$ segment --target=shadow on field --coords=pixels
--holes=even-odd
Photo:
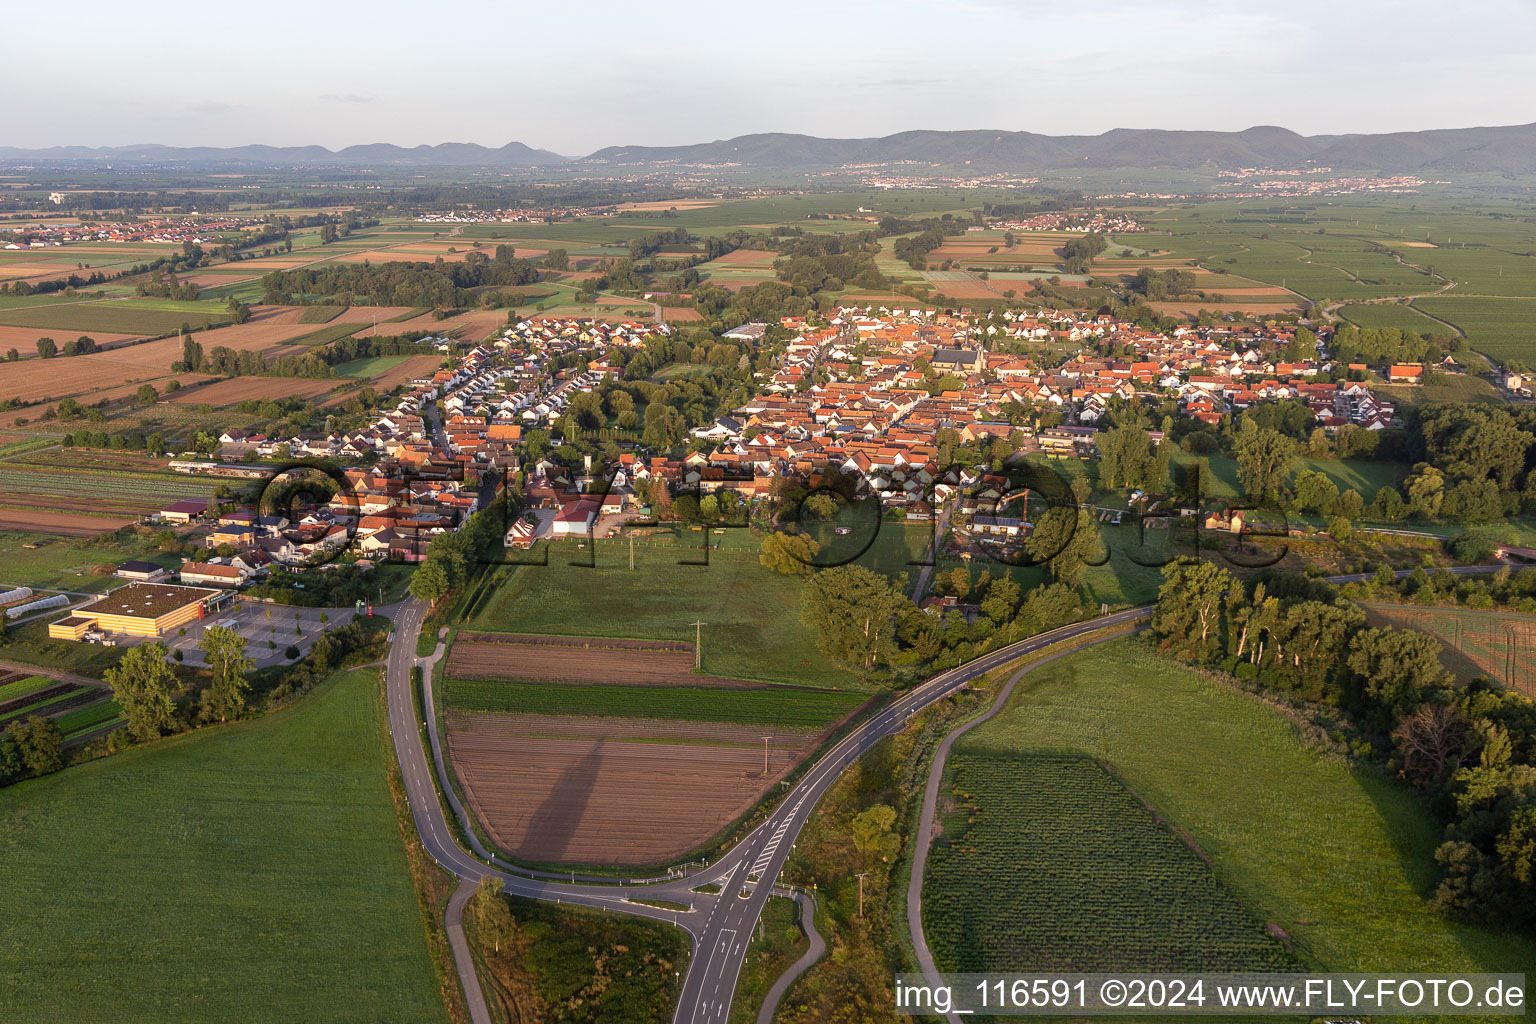
[[[601,771],[607,740],[597,740],[583,758],[560,775],[546,798],[530,817],[522,857],[545,862],[559,862],[565,860],[582,820]]]

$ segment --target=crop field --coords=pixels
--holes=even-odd
[[[91,394],[93,399],[133,394],[140,383],[151,382],[164,392],[163,383],[171,379],[170,366],[181,358],[182,348],[179,338],[171,337],[84,355],[43,360],[34,358],[8,364],[0,372],[0,396],[20,398],[27,401]],[[253,349],[267,352],[280,343],[268,326],[247,324],[210,332],[200,331],[192,335],[206,350],[221,344],[238,350]],[[208,379],[205,375],[176,374],[183,384]],[[59,343],[67,338],[54,336]],[[253,325],[258,330],[246,332]]]
[[[165,400],[174,405],[197,405],[208,404],[216,407],[231,406],[248,399],[282,398],[287,397],[316,398],[329,392],[338,386],[338,380],[325,378],[314,379],[246,376],[220,380],[204,385],[182,389]]]
[[[183,497],[204,497],[211,493],[216,483],[208,479],[166,472],[137,472],[126,468],[109,470],[100,465],[79,469],[68,468],[18,467],[0,463],[0,492],[16,495],[63,496],[102,499],[105,491],[110,490],[113,498],[136,502],[146,501],[157,509],[167,502]]]
[[[602,685],[581,686],[449,679],[445,686],[445,704],[450,708],[468,711],[531,713],[551,715],[607,716],[766,724],[808,728],[823,727],[851,712],[868,697],[864,693],[846,691],[767,687],[759,689]]]
[[[0,671],[0,707],[13,700],[27,696],[55,682],[51,677],[35,675],[29,676],[20,672]]]
[[[759,685],[744,681],[694,674],[692,645],[659,641],[626,641],[621,639],[579,638],[460,632],[453,645],[448,664],[448,674],[459,679],[513,679],[540,682],[584,682],[613,681],[628,685],[651,686],[752,687]]]
[[[430,377],[440,365],[441,361],[437,356],[409,356],[401,362],[375,376],[372,380],[372,385],[376,390],[385,392],[419,377]]]
[[[1529,364],[1536,360],[1536,299],[1522,298],[1468,298],[1438,297],[1415,300],[1415,306],[1427,313],[1454,325],[1465,333],[1471,347],[1499,360],[1518,359]]]
[[[0,975],[6,978],[6,1017],[43,1024],[89,1020],[151,1020],[171,1024],[236,1019],[257,1024],[309,1020],[349,1023],[446,1020],[386,780],[373,669],[335,675],[293,707],[264,718],[171,738],[0,791],[0,821],[7,885],[0,887]],[[59,870],[91,850],[90,870]]]
[[[83,538],[97,535],[130,524],[138,516],[120,515],[101,516],[83,513],[71,513],[40,509],[20,509],[0,506],[0,532],[17,531],[34,531],[61,537]]]
[[[764,776],[764,733],[758,728],[705,726],[694,736],[681,724],[629,719],[605,719],[601,736],[583,735],[567,721],[524,716],[452,714],[447,749],[474,812],[502,849],[521,860],[542,863],[654,865],[686,854],[742,813],[796,762],[808,739],[803,732],[775,736],[768,754],[768,774]]]
[[[299,318],[299,322],[309,324],[321,324],[331,322],[347,308],[339,305],[317,305],[305,307]]]
[[[1442,642],[1441,662],[1463,683],[1482,676],[1536,699],[1536,617],[1500,611],[1484,611],[1456,608],[1430,608],[1382,603],[1362,603],[1371,625],[1415,629],[1429,634]]]
[[[1492,933],[1450,921],[1430,908],[1426,898],[1437,872],[1433,853],[1443,836],[1412,790],[1367,769],[1357,769],[1304,748],[1289,721],[1249,696],[1223,687],[1156,655],[1146,642],[1132,637],[1071,655],[1026,675],[1002,714],[969,733],[956,746],[955,754],[1087,756],[1109,765],[1127,788],[1172,823],[1203,853],[1219,883],[1249,907],[1256,920],[1277,925],[1318,969],[1336,971],[1427,971],[1522,970],[1536,959],[1536,943],[1525,937]],[[972,907],[956,907],[953,912],[978,916],[993,893]],[[1078,820],[1084,831],[1103,826],[1102,820]],[[1104,929],[1117,927],[1114,918],[1101,918]]]
[[[172,304],[155,300],[125,299],[105,299],[56,304],[42,307],[0,310],[0,325],[63,331],[113,331],[127,334],[156,335],[176,332],[183,323],[189,323],[194,329],[227,323],[230,318],[221,304],[215,302]]]
[[[365,329],[368,325],[364,323],[354,322],[342,322],[332,324],[317,330],[294,337],[288,343],[293,345],[311,347],[327,344]]]
[[[90,514],[99,525],[81,524],[86,531],[94,534],[157,510],[180,497],[201,497],[209,495],[213,488],[209,481],[166,474],[111,470],[19,467],[4,462],[0,467],[0,503],[11,507],[0,515],[0,528],[17,528],[10,523],[24,523],[23,529],[47,529],[46,517],[54,512]]]
[[[1029,963],[1032,970],[1109,971],[1282,971],[1299,966],[1293,956],[1212,875],[1202,857],[1091,758],[994,754],[967,753],[952,761],[945,815],[924,884],[926,934],[941,971],[1001,973]],[[985,900],[967,899],[979,877],[991,880]]]
[[[1423,315],[1411,305],[1391,303],[1374,303],[1370,304],[1354,303],[1342,307],[1339,313],[1347,321],[1363,328],[1372,329],[1396,329],[1423,335],[1446,334],[1447,328]]]

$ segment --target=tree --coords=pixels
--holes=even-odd
[[[56,343],[50,337],[43,337],[36,340],[36,348],[41,359],[47,359],[52,358],[57,354],[58,350]]]
[[[1088,565],[1102,564],[1097,524],[1089,511],[1072,507],[1051,507],[1041,516],[1025,543],[1027,554],[1037,563],[1045,566],[1052,579],[1071,587],[1076,587]]]
[[[175,705],[171,695],[176,686],[176,676],[166,661],[167,648],[159,642],[150,642],[130,649],[117,666],[106,670],[103,676],[123,712],[129,732],[139,741],[153,740],[171,728],[174,722]]]
[[[1282,484],[1297,455],[1297,441],[1270,427],[1259,427],[1250,420],[1245,420],[1242,428],[1232,440],[1233,453],[1238,465],[1238,474],[1248,496],[1259,502],[1272,503],[1277,501]]]
[[[429,558],[422,562],[413,575],[408,588],[413,597],[430,605],[434,604],[449,592],[451,585],[448,572],[441,560]]]
[[[1303,468],[1296,476],[1293,482],[1294,495],[1294,504],[1297,510],[1303,512],[1312,512],[1325,515],[1333,513],[1339,498],[1338,487],[1323,473]]]
[[[212,674],[212,679],[202,694],[201,702],[204,714],[222,722],[239,715],[244,710],[245,692],[250,688],[246,675],[255,665],[245,654],[247,640],[238,633],[225,627],[213,626],[206,629],[200,645]]]
[[[159,391],[151,384],[146,383],[140,386],[137,390],[136,398],[139,404],[145,406],[152,405],[159,399]]]
[[[1162,581],[1153,618],[1153,629],[1164,637],[1170,649],[1198,661],[1205,661],[1214,651],[1220,626],[1223,603],[1233,591],[1234,577],[1210,561],[1174,561],[1162,569]]]
[[[504,897],[504,881],[496,874],[486,874],[479,880],[473,899],[473,904],[477,936],[482,943],[490,945],[498,954],[504,944],[511,950],[519,946],[520,930]]]
[[[761,545],[760,564],[773,571],[787,575],[809,576],[815,571],[814,559],[819,551],[819,545],[815,539],[803,534],[790,534],[779,532],[772,532],[765,535]]]
[[[896,652],[894,618],[905,602],[906,574],[891,579],[858,565],[848,565],[818,572],[809,578],[804,593],[803,620],[817,631],[821,653],[845,666],[867,674],[880,664],[890,664]]]
[[[1401,496],[1394,487],[1384,486],[1378,490],[1371,503],[1364,512],[1365,517],[1370,520],[1390,522],[1399,520],[1406,514],[1406,508]]]
[[[897,817],[895,810],[888,805],[876,804],[855,816],[849,826],[855,848],[868,860],[890,861],[900,850],[900,837],[891,831]]]
[[[21,761],[33,776],[39,776],[58,771],[63,767],[62,748],[62,733],[54,720],[33,714],[24,720],[12,723],[8,732],[17,748]]]
[[[1450,677],[1439,660],[1440,642],[1428,634],[1415,630],[1397,630],[1389,627],[1363,629],[1350,640],[1346,664],[1358,678],[1364,694],[1375,703],[1398,712],[1409,712],[1418,706],[1426,689],[1450,685]]]

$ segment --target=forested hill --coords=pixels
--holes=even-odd
[[[1023,131],[910,131],[880,138],[832,139],[794,134],[757,134],[680,147],[614,146],[575,159],[514,142],[496,149],[462,142],[406,148],[383,143],[348,147],[334,152],[319,146],[172,147],[155,145],[94,148],[78,146],[31,150],[0,146],[0,161],[67,164],[125,162],[211,167],[563,167],[596,172],[616,168],[707,167],[781,172],[858,165],[901,165],[962,169],[970,173],[1039,173],[1088,168],[1204,170],[1328,168],[1382,174],[1536,173],[1536,124],[1367,135],[1304,136],[1280,127],[1255,127],[1236,132],[1117,129],[1096,136],[1049,136]]]

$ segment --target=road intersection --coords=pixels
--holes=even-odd
[[[386,681],[390,726],[415,825],[426,850],[438,863],[471,885],[489,873],[499,877],[508,893],[528,898],[600,908],[675,924],[690,934],[694,953],[683,981],[673,1024],[713,1024],[727,1019],[747,944],[796,839],[823,795],[847,767],[882,739],[901,730],[913,715],[948,696],[983,674],[1045,648],[1082,641],[1107,628],[1128,625],[1151,614],[1152,605],[1131,608],[1052,630],[1008,645],[931,678],[903,694],[851,731],[818,759],[761,824],[711,864],[685,877],[623,880],[525,869],[494,857],[479,840],[447,779],[434,724],[422,721],[410,671],[425,660],[416,656],[417,639],[428,607],[412,599],[401,606],[387,663]],[[444,781],[442,788],[474,853],[464,850],[440,800],[434,767]],[[467,991],[478,995],[478,982],[466,951],[458,966]],[[1495,566],[1452,567],[1457,574],[1495,571]],[[641,900],[685,904],[689,912],[649,905]],[[1333,583],[1362,581],[1366,573],[1328,578]],[[700,893],[699,887],[719,885],[719,893]]]

